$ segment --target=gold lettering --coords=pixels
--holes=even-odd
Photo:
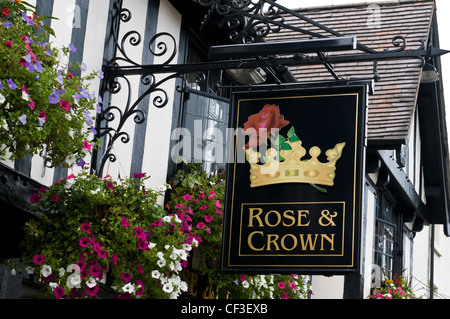
[[[268,234],[267,237],[267,250],[270,251],[271,249],[271,244],[274,244],[275,248],[276,246],[275,250],[278,251],[280,250],[278,245],[277,242],[279,235],[275,234]]]
[[[260,251],[264,250],[265,246],[265,245],[261,248],[256,248],[252,243],[252,239],[255,234],[261,234],[263,237],[264,235],[265,234],[261,231],[254,231],[256,232],[252,232],[248,237],[248,245],[252,250],[256,251]]]
[[[263,223],[260,217],[258,217],[262,214],[263,210],[262,208],[249,208],[249,222],[248,227],[254,227],[253,224],[253,219],[255,219],[256,218],[259,223],[259,227],[263,227]],[[255,211],[259,212],[254,216],[254,211]]]
[[[302,218],[308,218],[309,214],[309,210],[298,210],[298,227],[305,227],[309,226],[310,222],[309,220],[306,224],[304,224],[302,222]]]
[[[321,235],[321,249],[319,250],[323,251],[324,250],[323,245],[324,247],[324,239],[326,239],[331,245],[330,250],[333,251],[334,251],[334,238],[335,234],[331,234],[331,239],[328,235],[322,234]]]
[[[288,227],[290,227],[294,225],[295,223],[295,217],[290,215],[292,214],[293,216],[294,212],[293,210],[287,210],[283,213],[283,217],[286,219],[290,220],[293,223],[289,224],[288,224],[283,221],[283,226]]]
[[[322,216],[319,219],[319,224],[324,227],[331,226],[336,226],[336,225],[333,220],[338,214],[337,212],[330,213],[330,211],[328,210],[323,210],[321,213]],[[325,219],[327,220],[324,222],[323,221]],[[324,223],[326,222],[327,222],[326,224]]]
[[[291,234],[286,234],[286,235],[282,237],[281,241],[281,245],[284,250],[287,251],[291,251],[297,247],[297,240],[295,236]],[[287,248],[285,244],[285,241],[286,237],[291,237],[293,240],[293,244],[292,248]]]
[[[308,246],[309,246],[309,250],[314,250],[315,248],[316,243],[318,235],[319,234],[315,234],[314,242],[312,239],[312,234],[308,234],[307,237],[306,241],[305,243],[304,234],[299,234],[300,239],[302,248],[302,250],[308,250]]]
[[[281,221],[281,215],[278,211],[272,210],[273,211],[269,211],[265,216],[265,221],[267,226],[271,227],[275,227],[279,225]],[[275,214],[277,216],[277,220],[275,224],[270,224],[269,219],[269,215],[271,214]]]

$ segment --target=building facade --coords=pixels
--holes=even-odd
[[[36,0],[29,2],[36,5],[38,15],[60,18],[46,22],[56,31],[55,46],[72,44],[78,49],[70,55],[71,62],[84,62],[90,70],[104,70],[105,78],[92,81],[91,90],[101,93],[103,100],[103,112],[97,119],[97,128],[101,135],[102,147],[85,159],[93,173],[103,176],[131,176],[145,171],[150,176],[148,187],[156,187],[166,183],[182,160],[201,163],[209,173],[225,168],[230,93],[233,87],[243,85],[233,72],[207,57],[210,46],[250,42],[267,42],[315,37],[356,36],[361,54],[439,49],[435,1],[395,1],[391,3],[340,6],[280,11],[276,19],[250,24],[249,17],[215,4],[222,1],[150,0],[89,0],[51,1]],[[328,63],[327,56],[317,54],[320,63],[300,62],[289,65],[261,64],[245,83],[308,83],[326,81],[372,80],[372,91],[369,97],[365,181],[361,222],[361,269],[359,274],[340,276],[312,276],[313,294],[312,298],[366,298],[377,281],[400,274],[409,282],[417,294],[437,298],[450,297],[450,283],[444,269],[450,256],[448,195],[448,153],[442,81],[428,82],[417,58],[374,59]],[[40,156],[30,156],[18,161],[2,161],[0,191],[6,224],[10,226],[1,234],[12,244],[1,248],[1,259],[20,258],[23,222],[29,218],[28,210],[29,196],[41,186],[50,185],[72,173],[77,174],[80,169],[47,168]],[[6,267],[2,267],[0,297],[17,298],[25,294]],[[431,55],[422,61],[440,70],[440,57]],[[340,52],[341,56],[352,56],[352,52]],[[304,55],[296,60],[308,61]],[[266,5],[263,9],[279,10]]]

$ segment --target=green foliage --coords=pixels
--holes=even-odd
[[[225,182],[223,174],[206,174],[200,164],[184,164],[182,169],[178,170],[174,179],[170,181],[173,191],[166,206],[170,213],[178,215],[181,220],[190,224],[192,236],[199,242],[198,248],[194,251],[204,262],[201,271],[213,283],[217,285],[219,298],[249,299],[254,298],[306,298],[310,290],[309,280],[308,276],[272,275],[243,275],[239,276],[231,275],[225,275],[220,272],[220,265],[222,240],[223,215],[225,192]]]
[[[380,288],[376,288],[372,290],[372,293],[367,297],[370,299],[421,299],[414,294],[411,288],[404,279],[400,276],[394,276],[398,278],[390,279],[386,278],[382,283]]]
[[[26,242],[27,253],[24,257],[23,262],[40,274],[47,297],[66,298],[82,297],[87,298],[96,297],[106,274],[106,286],[113,289],[119,298],[175,298],[188,287],[178,275],[187,261],[188,253],[192,248],[187,242],[187,235],[181,231],[181,221],[172,216],[165,216],[163,208],[156,201],[163,193],[144,188],[145,177],[115,181],[108,177],[102,179],[84,172],[76,177],[72,175],[57,182],[49,188],[44,188],[31,196],[32,210],[39,216],[26,225]],[[35,259],[41,256],[45,260],[37,263]]]

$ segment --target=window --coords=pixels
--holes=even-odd
[[[206,172],[210,173],[220,169],[225,169],[225,155],[228,122],[229,106],[229,92],[218,88],[217,84],[219,83],[225,86],[229,86],[230,81],[223,70],[208,71],[200,83],[198,77],[194,74],[187,75],[187,80],[189,88],[184,95],[182,117],[182,125],[184,129],[183,139],[189,139],[180,153],[184,160],[202,164]],[[187,52],[187,59],[186,63],[195,63],[207,61],[205,52],[201,48],[198,41],[190,38]]]
[[[227,100],[208,96],[199,92],[190,91],[189,97],[186,101],[184,107],[183,126],[187,131],[189,135],[182,138],[190,138],[190,150],[183,150],[183,156],[185,159],[190,158],[191,162],[202,163],[206,172],[212,172],[216,170],[225,168],[225,150],[226,144],[229,104]]]
[[[401,255],[398,249],[400,247],[399,242],[402,235],[401,228],[399,222],[400,216],[396,213],[393,205],[386,195],[382,194],[377,201],[375,227],[374,263],[381,267],[382,275],[391,278],[401,270],[402,266],[402,259],[396,257]]]

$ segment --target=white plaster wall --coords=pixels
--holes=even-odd
[[[376,206],[376,202],[377,198],[370,188],[366,185],[366,201],[365,199],[366,206],[364,210],[365,214],[365,222],[365,226],[362,231],[362,237],[364,237],[363,244],[364,242],[364,247],[362,247],[363,252],[364,267],[363,271],[364,279],[364,285],[363,298],[366,298],[370,293],[371,286],[372,280],[372,271],[373,259],[375,222]]]
[[[152,177],[148,181],[148,187],[155,187],[167,183],[167,170],[169,154],[169,150],[173,111],[173,105],[174,101],[173,92],[175,92],[175,80],[170,80],[160,86],[164,91],[168,93],[168,100],[166,105],[162,108],[158,108],[154,106],[152,101],[156,94],[150,95],[149,115],[147,119],[146,142],[143,161],[143,171]],[[157,33],[163,32],[167,32],[173,36],[178,44],[179,40],[181,23],[181,16],[167,0],[161,0],[158,21]],[[163,63],[168,59],[166,55],[161,57],[155,57],[154,64]],[[168,76],[168,74],[156,76],[158,81]],[[176,55],[172,63],[177,63],[177,57]],[[172,51],[171,48],[168,49],[169,55]],[[166,39],[166,44],[172,43]]]
[[[311,281],[313,293],[315,293],[311,297],[311,299],[343,299],[344,283],[344,276],[334,276],[330,277],[320,276],[313,276]]]

